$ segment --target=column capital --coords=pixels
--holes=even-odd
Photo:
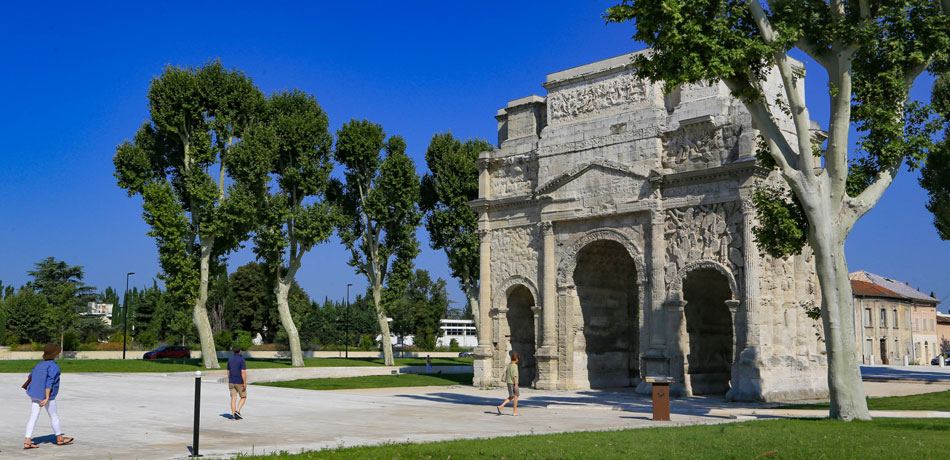
[[[479,235],[479,240],[485,243],[487,239],[490,238],[491,233],[491,229],[478,229],[477,232],[478,237]]]
[[[541,230],[542,234],[547,235],[553,233],[553,222],[549,221],[541,221],[537,223],[537,227]]]

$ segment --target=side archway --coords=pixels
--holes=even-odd
[[[726,279],[730,290],[730,300],[738,299],[739,293],[738,285],[731,271],[723,265],[718,262],[710,260],[700,260],[689,263],[676,273],[675,277],[669,281],[668,296],[675,300],[683,299],[683,282],[689,273],[698,270],[706,269],[718,272]]]

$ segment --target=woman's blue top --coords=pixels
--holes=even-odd
[[[43,400],[46,396],[45,389],[51,389],[50,400],[54,400],[58,393],[61,373],[60,369],[54,360],[44,360],[36,365],[31,372],[31,381],[26,390],[28,396],[32,399]]]

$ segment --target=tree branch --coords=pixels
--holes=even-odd
[[[860,194],[856,197],[847,199],[842,210],[846,209],[850,210],[850,215],[844,216],[841,223],[844,224],[845,231],[844,236],[848,234],[855,223],[876,205],[883,194],[892,183],[904,161],[902,160],[897,162],[892,166],[881,171],[876,174],[874,182],[870,185]]]
[[[798,159],[797,153],[793,151],[769,111],[761,101],[744,101],[745,105],[751,114],[755,128],[763,132],[766,139],[775,144],[771,152],[783,175],[790,178],[796,176]],[[723,80],[733,93],[738,93],[745,89],[752,89],[748,84],[731,79]]]
[[[783,84],[791,115],[795,126],[798,143],[798,159],[803,164],[797,165],[804,172],[809,166],[806,158],[810,157],[811,147],[810,120],[808,116],[802,94],[798,91],[798,77],[794,74],[794,70],[786,52],[782,51],[775,51],[772,56],[776,61]],[[770,45],[774,45],[777,37],[767,16],[758,0],[747,0],[750,11],[757,26],[765,41]],[[791,166],[796,164],[791,161],[787,161]]]
[[[851,61],[849,54],[840,53],[829,75],[832,84],[837,89],[837,93],[832,97],[829,124],[828,148],[825,154],[825,166],[829,179],[831,197],[834,202],[839,202],[844,198],[845,194],[848,171],[847,163],[849,130],[851,126],[851,100],[852,94]]]

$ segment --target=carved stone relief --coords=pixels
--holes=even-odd
[[[492,237],[491,250],[493,255],[491,264],[492,272],[492,286],[502,286],[504,282],[514,277],[522,276],[531,279],[536,279],[538,272],[538,265],[540,258],[542,240],[539,229],[534,225],[492,230]]]
[[[728,202],[666,210],[666,224],[664,235],[667,242],[666,279],[668,286],[677,280],[680,273],[690,263],[702,261],[713,261],[729,269],[739,284],[745,263],[742,247],[743,240],[742,225],[743,219],[740,202]]]
[[[738,139],[742,132],[741,126],[733,125],[718,127],[709,122],[702,122],[688,124],[662,136],[663,146],[662,167],[676,170],[704,168],[718,166],[734,161],[738,158]]]
[[[525,155],[518,155],[494,159],[491,163],[491,187],[493,196],[497,197],[525,195],[530,193],[537,186],[538,168],[536,159]]]
[[[547,98],[549,119],[553,122],[561,122],[596,115],[618,106],[635,104],[643,102],[647,96],[647,83],[637,79],[633,74],[627,73],[593,82],[582,82],[550,93]]]

